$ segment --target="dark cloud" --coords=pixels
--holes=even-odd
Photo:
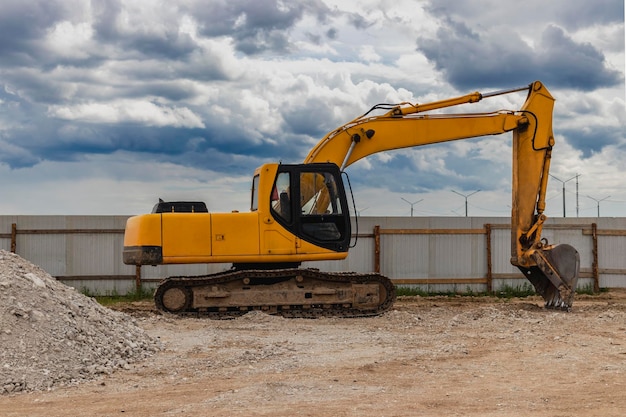
[[[41,57],[46,52],[38,43],[57,22],[71,15],[67,5],[62,2],[43,0],[22,1],[18,0],[3,0],[0,6],[0,58],[2,66],[21,65],[33,65],[38,64]]]
[[[271,30],[267,31],[257,31],[251,36],[245,35],[237,38],[237,50],[247,55],[255,55],[266,51],[270,51],[278,53],[289,53],[291,46],[287,35],[277,30]]]
[[[223,121],[206,116],[206,128],[180,128],[169,126],[146,126],[138,123],[120,122],[114,124],[71,121],[36,116],[37,110],[31,108],[28,113],[33,122],[23,118],[16,127],[0,136],[0,162],[14,168],[33,166],[43,160],[60,161],[76,161],[89,154],[109,154],[119,151],[128,151],[159,161],[169,161],[202,169],[209,168],[219,173],[218,167],[225,165],[214,161],[221,159],[241,162],[238,171],[231,174],[249,172],[250,165],[241,163],[242,158],[246,160],[300,162],[310,145],[305,143],[306,137],[288,131],[271,140],[260,138],[254,128],[236,119]],[[207,160],[212,161],[210,166],[205,164]],[[291,143],[285,147],[286,139]]]
[[[619,127],[605,126],[590,126],[586,128],[571,128],[563,127],[559,128],[558,133],[563,134],[567,143],[582,152],[583,158],[588,158],[601,151],[605,146],[622,142],[626,136],[626,130],[623,126]]]
[[[559,13],[555,13],[554,17],[557,23],[562,25],[567,29],[573,30],[594,25],[603,25],[618,22],[624,22],[625,2],[622,0],[598,0],[594,1],[580,0],[576,0],[566,5],[569,7],[561,7]]]
[[[157,58],[180,59],[194,51],[197,47],[188,35],[179,30],[180,22],[174,19],[163,22],[145,22],[145,16],[125,14],[121,3],[117,0],[102,0],[90,3],[77,1],[47,0],[19,1],[4,0],[0,6],[0,59],[4,68],[12,66],[31,66],[49,70],[62,66],[96,67],[110,58],[112,53],[118,56],[142,58],[153,57]],[[50,49],[44,42],[57,26],[62,23],[71,25],[79,23],[91,23],[90,27],[93,31],[93,39],[83,54],[62,54]],[[120,24],[124,17],[129,19],[126,32],[122,30]],[[90,12],[94,22],[89,22],[89,18]]]
[[[463,20],[471,23],[473,27],[505,26],[509,23],[526,30],[533,30],[534,25],[545,20],[545,16],[549,16],[549,21],[568,30],[576,30],[582,28],[624,22],[624,0],[569,0],[565,2],[538,0],[526,0],[523,4],[507,5],[503,4],[501,0],[475,0],[469,1],[447,0],[433,0],[427,8],[430,13],[439,19],[452,17],[456,20]],[[511,6],[507,11],[506,6]]]
[[[125,36],[118,40],[118,46],[124,49],[137,51],[140,56],[145,56],[153,58],[164,58],[172,60],[182,59],[196,49],[196,46],[188,34],[182,34],[178,32],[178,27],[174,27],[167,31],[159,34],[141,33],[131,37]]]
[[[98,38],[102,40],[114,39],[118,38],[117,19],[120,15],[123,9],[119,0],[101,0],[93,4],[93,17],[94,21],[93,25]]]
[[[172,102],[183,102],[192,99],[197,96],[198,92],[196,90],[191,84],[173,80],[155,80],[153,81],[139,84],[128,88],[124,91],[120,91],[120,97],[139,97],[156,96]]]
[[[305,34],[306,37],[309,41],[310,42],[316,45],[322,44],[321,43],[322,38],[321,35],[317,35],[309,32]]]
[[[418,38],[418,48],[446,77],[450,83],[461,90],[484,87],[494,87],[513,84],[521,86],[538,78],[553,87],[574,88],[587,91],[603,87],[611,87],[623,82],[622,74],[607,67],[603,54],[590,43],[577,43],[560,28],[552,25],[545,28],[539,44],[533,48],[526,44],[516,33],[500,30],[499,32],[487,31],[480,32],[471,29],[465,24],[446,17],[435,39]]]
[[[373,25],[373,22],[368,21],[365,17],[357,13],[348,13],[347,18],[350,24],[357,29],[364,30]]]
[[[589,43],[577,43],[567,36],[562,29],[554,26],[548,26],[542,35],[542,51],[539,56],[538,66],[543,64],[542,72],[546,75],[542,78],[557,86],[576,88],[587,91],[597,88],[614,86],[624,81],[621,74],[617,71],[606,68],[604,55]]]
[[[285,122],[284,128],[288,131],[297,134],[306,134],[316,138],[321,138],[332,129],[338,126],[341,122],[335,121],[336,117],[333,113],[333,108],[328,101],[323,100],[319,98],[311,98],[304,103],[286,108],[282,115]]]
[[[94,28],[95,32],[94,37],[100,44],[113,46],[120,51],[120,55],[124,55],[148,58],[162,58],[174,60],[182,59],[198,47],[188,34],[180,31],[180,16],[151,23],[147,17],[137,13],[132,14],[125,10],[119,0],[104,0],[93,3]],[[124,25],[120,24],[124,20]]]
[[[22,98],[14,91],[8,91],[6,87],[0,90],[0,162],[12,168],[16,168],[29,167],[37,164],[44,158],[31,150],[30,145],[32,135],[37,133],[40,129],[45,129],[45,117],[40,117],[41,106],[32,103]]]
[[[302,19],[305,14],[310,14],[320,21],[325,21],[327,14],[331,12],[324,3],[320,1],[296,0],[287,2],[278,0],[235,0],[229,1],[199,2],[193,6],[193,15],[201,26],[201,33],[205,36],[212,37],[227,36],[233,39],[236,49],[244,54],[253,55],[268,51],[271,52],[288,53],[292,47],[288,35],[289,30]]]

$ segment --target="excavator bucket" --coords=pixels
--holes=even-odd
[[[546,247],[536,250],[531,256],[537,266],[526,268],[519,266],[519,268],[533,285],[538,293],[544,298],[546,308],[566,310],[571,310],[572,304],[576,289],[579,274],[580,262],[579,255],[575,248],[567,244],[561,244],[550,247]]]

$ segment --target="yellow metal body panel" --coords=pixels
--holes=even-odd
[[[277,230],[277,228],[271,228],[265,227],[262,234],[263,238],[261,243],[262,245],[262,253],[265,255],[292,255],[296,254],[296,241],[294,235],[284,230]]]
[[[158,214],[145,214],[141,215],[133,216],[127,219],[124,237],[124,247],[145,246],[161,246],[161,216]]]
[[[213,247],[212,255],[217,257],[224,256],[230,256],[234,257],[245,256],[258,256],[260,252],[259,243],[259,217],[257,212],[241,213],[236,212],[234,213],[212,213],[212,234],[211,239]]]
[[[274,181],[278,168],[278,164],[272,163],[263,165],[255,170],[255,175],[260,175],[259,188],[258,192],[259,204],[258,213],[260,220],[259,226],[261,239],[260,244],[260,254],[270,256],[280,256],[288,261],[298,261],[292,257],[296,254],[296,237],[291,233],[277,223],[271,214],[269,208],[271,204],[270,199],[271,191],[274,185]]]
[[[253,212],[241,213],[165,213],[147,214],[130,217],[127,221],[124,240],[124,247],[160,247],[163,255],[162,264],[211,263],[297,262],[323,260],[339,260],[347,257],[347,252],[335,252],[300,240],[276,222],[266,209]],[[269,191],[260,190],[260,200],[265,200],[263,207],[269,207]],[[260,182],[270,189],[273,183],[271,178]],[[275,163],[261,168],[271,172],[276,170]]]
[[[164,258],[189,257],[197,257],[210,256],[212,252],[211,243],[211,229],[212,215],[208,213],[162,213],[154,216],[162,216],[162,249]]]
[[[346,258],[349,252],[337,252],[327,249],[321,248],[315,245],[300,239],[297,249],[298,254],[301,256],[307,255],[307,260],[337,260]],[[312,256],[316,254],[318,256]]]

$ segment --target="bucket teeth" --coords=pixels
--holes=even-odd
[[[555,292],[546,298],[545,307],[549,309],[554,309],[567,311],[571,311],[572,300],[563,299],[560,292],[554,291]]]
[[[559,298],[556,298],[545,303],[545,307],[549,309],[554,309],[567,311],[571,311],[571,305],[570,305],[565,301]]]

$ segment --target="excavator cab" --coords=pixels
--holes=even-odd
[[[337,252],[347,252],[351,236],[351,226],[347,198],[338,166],[333,163],[316,163],[314,164],[280,164],[272,187],[270,209],[272,217],[282,226],[297,237],[314,245]]]

